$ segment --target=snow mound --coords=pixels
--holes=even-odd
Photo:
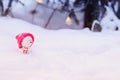
[[[0,80],[118,80],[120,79],[119,75],[120,71],[120,63],[119,65],[120,57],[120,48],[119,50],[120,44],[120,32],[110,32],[94,33],[88,30],[89,29],[79,30],[71,30],[67,29],[61,30],[46,30],[37,26],[27,23],[27,22],[15,19],[7,18],[0,18],[0,27],[1,25],[0,34],[0,63],[0,76],[1,74]],[[35,42],[31,48],[31,52],[27,55],[22,53],[18,48],[17,43],[15,39],[15,35],[16,35],[23,32],[29,32],[35,35]]]

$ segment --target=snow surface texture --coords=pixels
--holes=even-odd
[[[120,75],[119,77],[120,69],[120,33],[118,30],[117,32],[109,31],[99,33],[95,33],[88,30],[89,29],[79,30],[70,30],[66,29],[60,30],[46,30],[39,27],[20,20],[9,18],[2,18],[1,16],[0,21],[0,27],[1,25],[0,34],[0,64],[0,80],[120,80]],[[23,54],[19,49],[17,45],[17,42],[15,38],[16,35],[23,32],[29,32],[33,34],[35,38],[35,41],[31,49],[29,54]]]

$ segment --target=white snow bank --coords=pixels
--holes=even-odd
[[[119,75],[120,71],[120,63],[119,65],[120,57],[120,48],[119,50],[120,44],[120,32],[111,32],[93,33],[86,29],[84,30],[70,30],[66,29],[62,30],[55,30],[57,31],[51,30],[45,30],[43,29],[23,21],[15,19],[7,18],[0,18],[0,28],[1,26],[0,33],[0,64],[0,76],[1,74],[0,80],[118,80],[120,79]],[[35,37],[35,44],[32,46],[30,54],[26,55],[20,52],[20,50],[19,50],[15,39],[15,35],[22,32],[31,32]]]

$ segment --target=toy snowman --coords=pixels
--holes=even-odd
[[[19,48],[22,49],[23,53],[26,54],[28,53],[30,47],[33,45],[34,41],[34,36],[30,33],[21,33],[17,35],[16,36],[16,37],[18,45]]]

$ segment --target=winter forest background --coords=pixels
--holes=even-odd
[[[75,24],[75,23],[74,21],[72,25],[69,21],[67,25],[65,21],[68,16],[70,12],[68,11],[67,7],[70,8],[71,8],[72,5],[71,5],[73,1],[69,3],[70,4],[69,6],[65,5],[66,10],[62,9],[61,9],[64,4],[66,2],[67,2],[68,5],[68,2],[68,1],[63,0],[62,2],[64,2],[64,3],[61,3],[61,2],[56,0],[57,1],[47,0],[37,0],[39,1],[35,0],[1,0],[1,1],[3,5],[1,5],[1,12],[3,16],[9,15],[10,16],[16,18],[22,19],[34,24],[36,24],[45,28],[50,29],[68,28],[70,28],[81,29],[83,26],[83,13],[80,13],[79,11],[75,14],[78,14],[79,20],[81,21],[80,25]],[[50,18],[51,16],[51,20]]]
[[[120,25],[119,22],[119,8],[120,10],[119,4],[120,4],[119,0],[81,0],[0,0],[0,8],[1,16],[8,16],[8,15],[14,18],[17,18],[25,20],[29,22],[43,27],[43,28],[50,29],[82,29],[87,27],[93,31],[97,31],[108,30],[118,30]]]

